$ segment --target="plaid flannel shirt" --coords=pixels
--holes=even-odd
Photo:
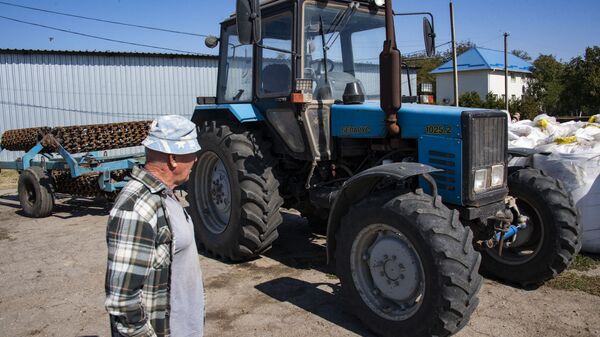
[[[141,168],[133,168],[132,179],[121,191],[109,216],[107,230],[108,259],[105,285],[106,295],[105,306],[110,316],[113,327],[123,336],[153,336],[168,337],[170,333],[169,325],[170,273],[172,257],[172,233],[166,217],[163,199],[168,188],[160,181]]]

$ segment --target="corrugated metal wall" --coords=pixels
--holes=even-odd
[[[203,56],[193,57],[150,54],[54,53],[0,52],[0,132],[10,129],[40,126],[56,126],[90,124],[149,119],[166,114],[178,114],[188,117],[192,114],[197,96],[214,96],[216,92],[217,70],[217,57]],[[20,153],[4,151],[0,153],[0,160],[14,160]]]

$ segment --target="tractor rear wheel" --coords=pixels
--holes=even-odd
[[[238,261],[248,260],[267,250],[278,236],[277,228],[282,221],[279,209],[283,202],[278,190],[279,184],[271,170],[272,159],[268,151],[269,144],[264,141],[259,132],[238,131],[227,125],[220,125],[210,120],[200,127],[199,140],[201,147],[197,162],[193,168],[188,186],[188,195],[191,214],[195,229],[196,242],[200,251],[205,251],[225,260]]]
[[[19,177],[18,184],[18,194],[21,206],[25,215],[29,217],[38,218],[48,217],[51,214],[54,207],[54,199],[52,178],[40,167],[30,167],[22,172]]]
[[[336,269],[341,281],[343,295],[354,313],[372,330],[381,336],[447,336],[461,329],[468,321],[478,302],[477,294],[480,288],[482,279],[478,272],[481,256],[472,248],[473,233],[459,222],[458,211],[452,211],[442,204],[440,199],[434,200],[419,189],[416,193],[407,193],[400,196],[378,195],[354,205],[344,217],[336,237]]]
[[[570,196],[561,183],[537,169],[526,168],[513,172],[508,178],[509,195],[515,197],[520,213],[528,217],[527,227],[519,232],[511,246],[503,249],[502,255],[499,254],[499,247],[485,248],[482,253],[482,265],[481,272],[508,282],[518,284],[524,287],[534,287],[554,277],[566,269],[571,263],[580,249],[582,242],[581,238],[582,230],[577,221],[576,209]]]

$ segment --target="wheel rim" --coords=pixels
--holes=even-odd
[[[524,199],[517,199],[517,205],[521,214],[528,217],[527,228],[518,232],[516,241],[511,247],[503,248],[502,256],[499,255],[498,247],[490,248],[486,248],[490,256],[499,261],[505,264],[514,265],[518,265],[526,263],[533,259],[538,253],[543,243],[544,232],[544,228],[541,215],[536,208],[531,205]]]
[[[387,320],[400,321],[405,320],[415,314],[421,305],[425,290],[425,279],[422,262],[412,243],[399,231],[393,227],[383,224],[371,224],[360,231],[353,243],[351,251],[350,262],[352,276],[355,286],[366,305],[374,312]]]
[[[196,198],[196,206],[199,211],[202,222],[211,233],[220,234],[224,232],[228,225],[231,213],[231,209],[232,195],[231,191],[230,178],[223,162],[215,152],[207,151],[202,154],[198,159],[196,174],[196,183],[195,188],[199,198]]]

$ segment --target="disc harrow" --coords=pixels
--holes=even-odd
[[[151,121],[135,121],[129,122],[60,127],[44,127],[9,130],[4,133],[0,141],[0,146],[5,149],[12,151],[28,151],[39,142],[43,140],[46,135],[52,135],[52,137],[46,137],[46,139],[53,138],[67,151],[71,153],[79,153],[117,149],[141,145],[142,141],[147,137]],[[45,152],[57,152],[57,147],[55,142],[42,142],[45,148]]]
[[[115,197],[117,193],[112,192],[112,193],[102,191],[99,184],[99,180],[100,174],[88,174],[74,178],[71,175],[70,170],[54,170],[52,173],[53,185],[56,189],[56,193],[70,194],[71,195],[85,197],[93,197],[101,195],[110,198]],[[126,170],[111,171],[111,180],[114,182],[119,182],[124,181],[127,174]]]

